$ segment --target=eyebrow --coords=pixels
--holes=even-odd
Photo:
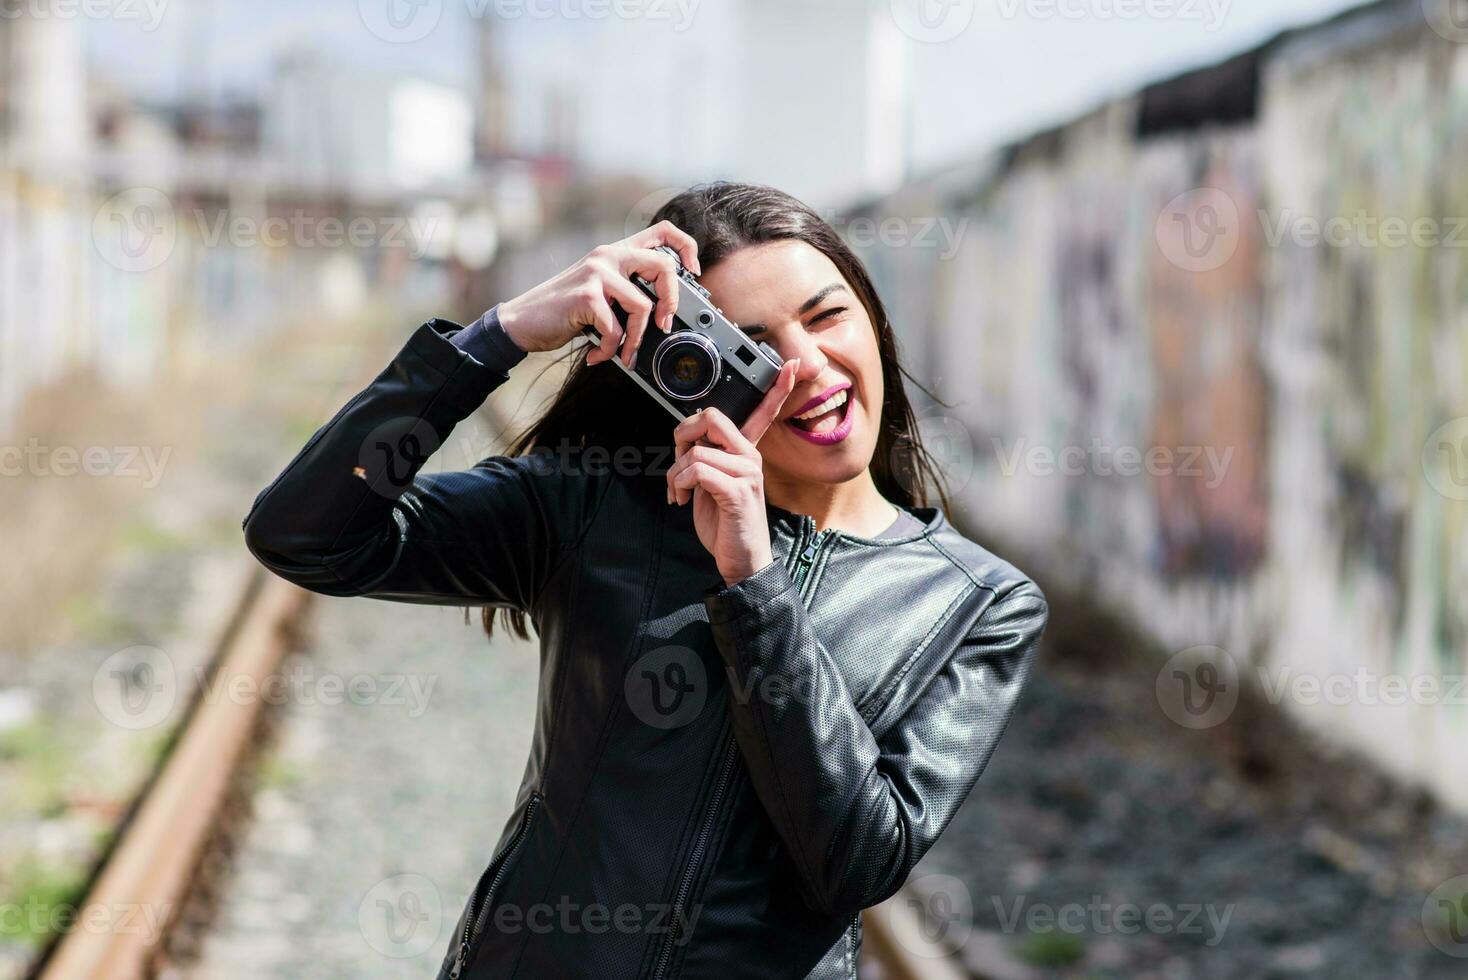
[[[802,315],[814,308],[834,292],[847,289],[844,284],[838,282],[826,286],[809,299],[799,308],[798,313]]]
[[[804,315],[816,307],[832,294],[839,291],[848,291],[844,283],[836,282],[825,286],[804,303],[798,310],[798,315]],[[761,322],[740,324],[741,330],[750,331],[768,329],[767,325]]]

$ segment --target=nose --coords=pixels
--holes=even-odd
[[[790,332],[780,352],[785,360],[800,358],[800,365],[795,378],[797,384],[808,381],[813,381],[822,375],[827,365],[827,359],[815,337],[801,328]]]

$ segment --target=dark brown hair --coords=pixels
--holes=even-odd
[[[865,308],[876,331],[883,377],[883,407],[878,440],[870,466],[875,486],[891,502],[909,507],[929,505],[928,488],[931,484],[946,515],[951,507],[938,470],[922,445],[915,417],[902,382],[903,376],[935,400],[900,364],[897,346],[886,311],[861,260],[826,221],[799,200],[767,186],[716,181],[688,189],[671,199],[652,217],[650,225],[667,219],[696,239],[700,266],[705,272],[743,247],[781,240],[803,241],[826,255],[835,264]],[[587,366],[582,344],[568,349],[571,365],[557,394],[543,414],[512,440],[506,455],[520,456],[539,447],[604,448],[611,452],[624,445],[646,449],[672,446],[672,419],[615,366]],[[501,608],[508,629],[528,640],[523,610]],[[494,609],[486,608],[481,612],[486,632],[492,635]],[[654,490],[661,490],[663,476],[659,472]]]

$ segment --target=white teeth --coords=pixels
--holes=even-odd
[[[842,405],[846,402],[848,389],[842,389],[809,411],[793,417],[802,420],[811,419]]]

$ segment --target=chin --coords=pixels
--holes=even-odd
[[[816,449],[812,447],[791,447],[798,449],[793,458],[783,466],[776,463],[780,471],[792,479],[803,482],[836,485],[843,484],[860,476],[870,467],[873,447],[841,446]]]

